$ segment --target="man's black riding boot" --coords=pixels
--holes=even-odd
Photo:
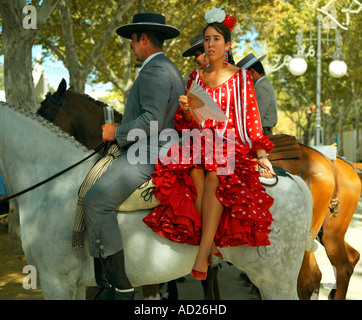
[[[101,283],[105,284],[104,289],[97,297],[97,299],[102,300],[134,300],[134,289],[128,279],[125,272],[124,255],[123,249],[113,255],[108,257],[104,259],[100,259],[102,268],[101,274],[103,275],[104,281]]]
[[[114,296],[115,300],[134,300],[134,289],[127,276],[125,270],[124,251],[120,250],[119,252],[115,253],[112,257],[112,280],[111,284],[115,289]]]

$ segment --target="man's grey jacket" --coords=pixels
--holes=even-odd
[[[178,100],[180,96],[185,94],[185,90],[180,72],[171,60],[162,53],[152,58],[141,70],[130,91],[127,102],[121,125],[116,129],[116,136],[117,142],[120,147],[129,147],[137,141],[142,139],[142,137],[147,136],[147,141],[143,141],[144,145],[148,147],[148,154],[150,154],[150,140],[155,141],[155,139],[150,139],[150,135],[156,136],[164,129],[175,128],[174,121],[175,112],[179,105]],[[158,147],[161,147],[167,142],[163,141],[158,141]],[[151,122],[158,125],[155,133],[154,129],[156,125],[150,126]],[[138,129],[131,132],[132,129]],[[142,136],[138,136],[141,132]]]
[[[261,122],[263,127],[268,127],[273,128],[276,124],[278,120],[278,109],[276,97],[274,89],[271,83],[268,78],[265,76],[258,80],[255,84],[255,92],[259,110]]]

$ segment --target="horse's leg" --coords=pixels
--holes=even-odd
[[[86,298],[86,286],[78,286],[77,289],[75,297],[76,300],[85,300]]]
[[[349,282],[351,276],[353,272],[353,268],[348,258],[344,243],[344,238],[340,239],[334,235],[324,234],[322,239],[325,246],[326,252],[331,264],[335,267],[336,271],[337,289],[333,289],[333,291],[329,296],[330,299],[344,300],[346,296]]]
[[[311,273],[309,258],[310,253],[309,252],[305,252],[303,259],[301,268],[298,277],[298,283],[297,290],[299,298],[299,299],[304,300],[309,300],[313,292],[312,278]]]
[[[204,300],[220,300],[220,293],[218,285],[217,277],[218,271],[218,266],[213,267],[209,266],[208,268],[207,277],[206,279],[201,281],[203,289],[204,295]]]
[[[214,274],[215,274],[214,278],[213,287],[214,299],[217,300],[221,300],[222,298],[220,289],[218,279],[218,274],[219,270],[218,266],[217,266],[213,268],[214,270]]]
[[[358,203],[361,191],[361,182],[358,176],[352,167],[341,160],[337,159],[336,163],[336,171],[338,179],[338,186],[339,210],[336,217],[331,215],[327,216],[323,225],[323,235],[322,240],[326,250],[327,255],[332,264],[336,268],[337,278],[337,287],[334,293],[331,297],[338,300],[342,300],[346,298],[349,281],[354,269],[354,266],[350,259],[344,237]],[[349,252],[352,252],[349,245]]]
[[[310,300],[313,293],[319,293],[320,283],[322,276],[321,272],[318,266],[317,262],[313,253],[309,252],[305,252],[302,264],[298,278],[298,293],[299,299],[304,300]]]
[[[254,276],[250,273],[250,279],[259,290],[262,300],[298,300],[297,286],[297,282],[295,278],[287,275],[283,278],[283,282],[272,270],[268,271],[258,269],[259,274]]]
[[[160,288],[159,284],[155,284],[153,285],[146,285],[142,286],[142,290],[143,296],[145,300],[160,300]]]
[[[76,299],[77,295],[78,287],[76,281],[72,281],[70,277],[57,275],[39,271],[40,278],[40,282],[43,295],[46,300],[72,300]],[[85,300],[85,294],[84,297]]]
[[[352,267],[353,268],[352,273],[350,273],[348,280],[347,278],[348,283],[346,288],[345,290],[347,296],[347,291],[350,279],[350,276],[351,278],[355,266],[359,260],[360,256],[359,252],[352,247],[345,241],[346,251]],[[332,289],[329,296],[329,299],[334,300],[339,299],[341,295],[340,296],[340,291],[339,291],[336,299],[336,295],[337,291],[336,289]],[[338,286],[338,276],[337,278],[337,288]],[[339,280],[340,282],[342,281],[340,280]]]
[[[342,214],[344,211],[340,210],[338,217],[333,217],[331,216],[327,218],[324,227],[324,231],[322,239],[328,257],[331,263],[336,269],[337,287],[330,296],[330,298],[338,300],[344,300],[346,297],[348,287],[350,279],[354,269],[354,265],[351,261],[348,253],[346,249],[346,243],[344,239],[344,236],[349,223],[349,221],[345,227],[343,222],[337,222],[342,220]]]
[[[167,283],[167,288],[168,296],[167,300],[178,300],[178,293],[177,284],[176,280],[172,280]]]
[[[353,267],[357,264],[360,258],[360,253],[345,241],[346,248],[349,259]]]
[[[313,283],[312,285],[314,289],[313,293],[311,294],[316,294],[318,298],[319,295],[320,285],[322,277],[322,274],[317,263],[317,261],[314,253],[310,253],[310,264],[312,279]]]

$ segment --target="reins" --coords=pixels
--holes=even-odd
[[[278,183],[279,179],[277,175],[275,176],[274,177],[276,181],[273,183],[269,184],[261,182],[261,183],[263,186],[272,187],[276,185]]]
[[[93,153],[89,155],[85,158],[81,160],[67,168],[48,178],[28,188],[4,199],[0,200],[0,204],[9,200],[17,197],[35,189],[52,180],[69,171],[87,160],[99,152],[102,148],[106,148],[108,144],[109,143],[103,142],[99,145],[99,146],[95,148]]]

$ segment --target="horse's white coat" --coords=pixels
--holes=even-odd
[[[22,246],[28,263],[35,266],[40,277],[42,293],[46,299],[65,299],[84,298],[85,286],[95,285],[93,261],[88,252],[88,248],[77,250],[71,248],[71,233],[75,215],[78,189],[96,159],[93,159],[50,182],[16,199],[19,207]],[[266,187],[268,193],[276,200],[271,209],[274,219],[270,236],[271,246],[254,248],[246,246],[224,248],[220,249],[225,259],[247,273],[250,278],[259,289],[263,299],[297,299],[297,279],[304,252],[311,219],[311,194],[303,181],[293,175],[300,187],[290,178],[281,177],[276,187]],[[10,195],[26,188],[60,171],[87,156],[91,153],[72,141],[62,132],[46,121],[41,122],[34,114],[24,114],[0,101],[0,164]],[[197,251],[197,247],[184,244],[173,243],[152,232],[141,220],[148,211],[139,211],[119,214],[118,219],[124,243],[127,274],[134,286],[164,282],[188,274],[192,267]]]

